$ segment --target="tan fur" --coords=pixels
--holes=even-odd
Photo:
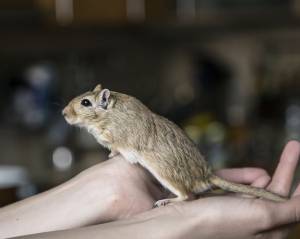
[[[87,92],[73,99],[63,111],[63,113],[68,123],[87,128],[94,136],[100,144],[112,150],[114,155],[117,153],[121,153],[123,157],[132,163],[136,162],[140,164],[152,173],[161,183],[164,186],[177,196],[177,198],[160,200],[156,204],[157,206],[164,205],[170,202],[174,202],[188,199],[190,193],[198,194],[206,191],[215,186],[222,188],[228,191],[240,192],[282,202],[283,198],[263,190],[244,185],[230,183],[215,176],[201,154],[197,147],[179,127],[167,119],[152,112],[136,98],[120,93],[111,91],[107,109],[103,109],[99,104],[100,93],[102,89],[101,85],[97,85],[94,91]],[[88,99],[92,103],[92,107],[85,107],[80,104],[83,99]],[[223,188],[224,182],[227,182]]]

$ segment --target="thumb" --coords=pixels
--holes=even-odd
[[[275,227],[276,226],[299,223],[300,221],[300,195],[298,195],[293,197],[289,200],[283,203],[275,203],[272,205],[276,208],[272,211],[277,212],[272,215],[273,219],[272,221],[273,221],[271,226]]]

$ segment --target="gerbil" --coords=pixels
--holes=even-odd
[[[165,118],[152,112],[136,98],[120,93],[102,89],[101,85],[97,85],[93,91],[89,91],[73,99],[63,110],[63,114],[66,120],[70,124],[86,128],[96,139],[103,146],[111,150],[111,156],[120,153],[125,159],[131,163],[138,163],[150,171],[153,176],[165,187],[178,197],[156,201],[155,206],[160,206],[172,202],[187,200],[191,194],[200,194],[213,188],[217,187],[227,191],[247,194],[266,199],[276,201],[285,201],[285,199],[275,194],[260,188],[229,182],[215,175],[196,146],[180,128],[172,122]]]

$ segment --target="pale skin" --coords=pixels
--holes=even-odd
[[[300,154],[300,143],[292,140],[285,147],[276,170],[272,178],[263,170],[255,168],[231,169],[225,169],[218,172],[219,176],[238,183],[247,183],[258,187],[262,187],[286,197],[291,193],[291,199],[283,203],[277,203],[265,200],[241,197],[237,195],[218,196],[202,198],[194,201],[176,203],[160,208],[152,209],[153,203],[157,200],[165,196],[149,175],[144,169],[128,163],[119,156],[91,168],[85,171],[69,181],[49,191],[12,205],[0,209],[0,238],[4,238],[50,231],[57,231],[22,237],[23,238],[120,238],[120,234],[124,238],[211,238],[236,238],[255,239],[259,238],[276,239],[285,238],[290,228],[300,220],[300,186],[298,185],[294,192],[290,192],[292,182]]]

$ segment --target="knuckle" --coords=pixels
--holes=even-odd
[[[270,176],[266,170],[264,169],[260,169],[260,175],[265,177],[269,177],[270,179]]]
[[[121,201],[122,197],[121,192],[116,190],[112,190],[110,193],[109,199],[111,206],[115,206],[116,205]]]
[[[262,180],[264,184],[263,187],[265,187],[270,183],[271,179],[272,178],[268,175],[266,175]]]
[[[259,180],[259,181],[261,185],[259,186],[263,187],[267,186],[270,181],[271,181],[271,177],[268,175],[264,175],[260,177]]]
[[[109,190],[109,198],[110,202],[114,205],[121,201],[122,199],[122,198],[126,197],[125,192],[125,190],[121,187],[118,185],[111,185],[110,189]]]

